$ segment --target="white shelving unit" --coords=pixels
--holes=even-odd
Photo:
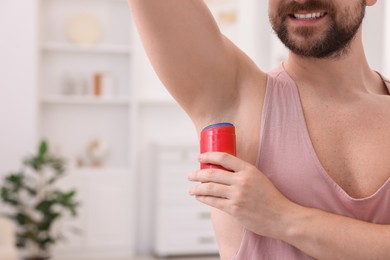
[[[110,155],[105,163],[106,167],[121,167],[125,169],[130,169],[131,163],[130,148],[132,112],[133,108],[132,103],[134,88],[132,80],[132,40],[133,30],[130,14],[125,0],[40,0],[40,99],[41,111],[40,116],[41,136],[49,139],[52,145],[67,157],[74,161],[82,159],[89,142],[96,138],[107,144],[110,150]],[[70,23],[79,16],[94,17],[101,32],[101,36],[91,44],[83,44],[83,38],[78,42],[70,36]],[[94,95],[94,76],[99,75],[109,75],[111,81],[112,95]],[[91,21],[86,20],[78,26],[92,27]],[[118,133],[114,140],[112,133]]]
[[[79,216],[72,224],[82,232],[78,236],[71,235],[70,243],[63,244],[57,248],[59,255],[69,255],[69,257],[112,255],[129,256],[134,254],[135,242],[135,221],[136,215],[134,211],[135,200],[134,191],[135,167],[134,144],[136,128],[134,123],[136,112],[134,99],[133,58],[134,51],[132,46],[134,31],[126,0],[37,0],[39,4],[40,21],[39,54],[39,115],[40,137],[47,139],[54,150],[70,160],[69,176],[61,184],[66,187],[75,187],[78,191],[78,198],[81,202]],[[94,166],[87,154],[87,148],[95,139],[107,147],[108,155],[100,167]],[[79,39],[71,36],[70,24],[79,18],[78,27],[99,28],[101,35],[93,39],[83,39],[83,33]],[[104,84],[100,77],[106,76]]]

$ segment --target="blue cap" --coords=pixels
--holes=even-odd
[[[203,131],[213,128],[224,126],[234,126],[233,124],[225,122],[221,123],[218,123],[210,125],[206,127],[201,131]]]

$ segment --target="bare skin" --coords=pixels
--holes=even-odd
[[[312,257],[320,259],[386,259],[390,254],[390,225],[378,225],[340,216],[315,209],[303,207],[292,202],[282,195],[266,177],[254,166],[258,150],[261,116],[267,77],[249,58],[228,40],[222,36],[205,4],[200,0],[128,0],[148,55],[156,71],[166,87],[192,119],[198,132],[206,125],[226,121],[234,123],[237,130],[237,157],[219,153],[208,153],[200,155],[200,162],[218,164],[235,172],[219,170],[201,170],[190,174],[189,180],[200,183],[189,191],[200,201],[213,207],[213,221],[222,260],[231,259],[239,249],[244,227],[258,234],[282,240],[293,245]],[[371,70],[366,61],[361,38],[362,32],[360,27],[356,36],[352,41],[348,53],[337,59],[325,59],[305,57],[291,53],[284,63],[284,67],[297,84],[301,98],[306,121],[313,145],[321,162],[331,178],[353,198],[365,198],[375,193],[390,178],[390,165],[386,155],[390,154],[390,137],[386,129],[390,129],[390,98],[380,76]],[[357,0],[333,0],[342,11]],[[269,8],[271,13],[276,11],[282,0],[269,0]],[[320,23],[315,24],[318,34],[327,23],[326,17]],[[368,0],[367,6],[375,4],[376,0]],[[296,41],[300,44],[299,35],[294,35]],[[344,129],[355,129],[347,134]],[[290,26],[302,26],[291,22]]]

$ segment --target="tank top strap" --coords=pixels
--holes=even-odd
[[[261,120],[261,131],[259,151],[257,162],[257,166],[259,166],[262,150],[268,144],[272,144],[272,140],[276,139],[280,140],[281,137],[286,139],[283,141],[289,142],[291,136],[301,136],[301,140],[306,138],[302,133],[306,130],[306,125],[300,99],[299,93],[295,83],[284,69],[282,64],[271,71],[267,73],[267,83]],[[265,136],[268,140],[267,141],[263,140]],[[303,140],[305,143],[311,140]]]
[[[377,72],[382,79],[387,88],[389,94],[390,96],[390,79],[389,79],[385,77],[381,74]]]

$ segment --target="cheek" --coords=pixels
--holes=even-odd
[[[273,4],[271,4],[272,1],[270,1],[270,4],[268,7],[268,18],[271,23],[279,23],[278,20],[279,22],[281,18],[279,13],[278,10],[277,6]]]
[[[269,0],[268,3],[268,16],[269,20],[277,26],[280,26],[282,22],[283,23],[286,18],[287,6],[294,0]]]
[[[278,9],[279,3],[281,1],[275,0],[269,0],[268,3],[268,14],[269,16],[274,15],[276,14]]]

